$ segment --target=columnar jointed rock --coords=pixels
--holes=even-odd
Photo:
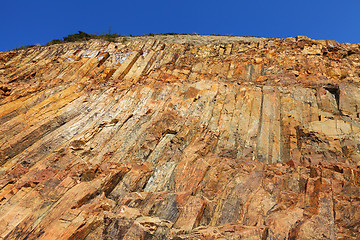
[[[333,41],[316,41],[303,37],[292,39],[247,39],[219,44],[199,45],[164,42],[150,38],[115,44],[97,41],[72,43],[0,53],[0,239],[357,239],[360,234],[360,88],[360,47],[354,44],[340,44]]]

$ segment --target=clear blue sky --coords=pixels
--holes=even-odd
[[[125,1],[117,0],[89,0],[85,1],[73,0],[54,1],[48,0],[3,0],[0,4],[1,8],[0,41],[0,51],[6,51],[20,46],[34,44],[44,44],[53,39],[75,33],[79,30],[89,33],[107,33],[111,25],[111,32],[126,35],[135,35],[151,33],[164,33],[168,32],[210,34],[230,34],[240,36],[287,37],[301,35],[305,35],[315,39],[330,39],[342,42],[360,43],[360,0],[304,0],[300,1],[286,0],[224,0],[220,1],[208,0],[185,0],[181,1],[161,0],[129,0]]]

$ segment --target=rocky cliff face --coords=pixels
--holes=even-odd
[[[284,39],[231,38],[216,44],[207,41],[207,37],[196,36],[197,41],[187,41],[186,36],[176,36],[184,42],[153,38],[134,38],[122,43],[111,43],[95,41],[57,45],[0,53],[0,239],[270,239],[360,239],[360,44],[339,44],[333,41],[316,41],[303,37]]]

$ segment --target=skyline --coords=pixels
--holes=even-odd
[[[65,36],[76,33],[80,30],[90,34],[104,34],[109,32],[124,35],[145,35],[151,33],[157,34],[169,32],[206,35],[216,34],[223,35],[248,36],[284,38],[302,35],[318,40],[327,39],[343,42],[356,43],[360,42],[360,33],[357,26],[360,21],[360,3],[352,0],[340,3],[332,0],[304,1],[300,2],[254,0],[250,2],[226,0],[221,2],[208,0],[174,2],[162,1],[151,1],[135,0],[131,2],[110,0],[101,2],[96,0],[82,1],[73,1],[51,2],[43,0],[32,2],[21,0],[13,0],[2,4],[5,10],[3,14],[4,23],[0,27],[0,51],[5,51],[27,45],[44,44],[54,39],[61,39]]]

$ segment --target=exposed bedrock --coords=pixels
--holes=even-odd
[[[131,40],[125,43],[109,43],[97,41],[64,44],[0,53],[0,239],[275,239],[359,239],[360,233],[360,50],[357,44],[340,44],[333,41],[316,41],[303,37],[292,39],[262,39],[221,44],[200,45],[167,43],[156,40]]]

